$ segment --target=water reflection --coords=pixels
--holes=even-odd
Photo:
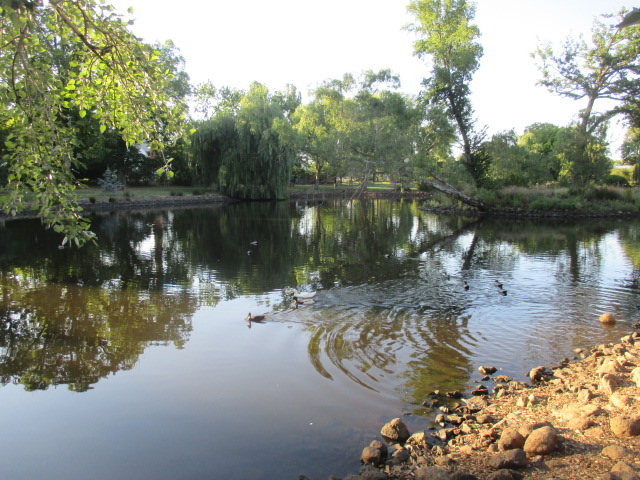
[[[431,389],[463,390],[473,375],[473,359],[510,335],[509,344],[499,347],[505,360],[523,346],[529,347],[529,359],[552,354],[572,336],[575,342],[598,340],[600,333],[581,326],[585,317],[610,309],[630,318],[636,306],[638,255],[638,223],[610,221],[570,222],[494,221],[426,215],[411,201],[358,201],[339,203],[246,203],[217,207],[92,215],[99,242],[81,250],[59,249],[56,234],[41,229],[34,220],[10,222],[0,231],[2,282],[0,346],[4,353],[0,363],[2,383],[17,382],[32,390],[63,383],[80,392],[116,370],[130,368],[149,344],[170,342],[182,347],[191,333],[190,317],[200,308],[251,294],[266,309],[279,313],[275,320],[303,325],[308,332],[308,357],[317,372],[328,380],[342,374],[360,386],[378,393],[389,377],[400,378],[407,402],[417,406]],[[311,308],[292,309],[287,290],[292,287],[320,290],[319,302]],[[509,297],[499,297],[494,282],[498,279],[508,287]],[[619,243],[632,264],[630,269],[614,250]],[[547,300],[560,297],[563,301],[552,308]],[[517,326],[507,319],[517,317]],[[524,326],[528,333],[516,332]]]

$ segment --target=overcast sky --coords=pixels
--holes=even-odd
[[[400,75],[403,90],[414,95],[419,92],[422,78],[428,74],[428,66],[412,54],[415,35],[402,29],[413,18],[405,11],[409,0],[325,0],[321,2],[302,0],[212,0],[208,1],[186,0],[111,0],[122,13],[130,6],[134,9],[134,32],[148,42],[173,40],[186,60],[186,68],[194,84],[210,80],[215,85],[246,89],[252,81],[259,81],[273,90],[281,89],[288,83],[294,85],[304,94],[320,82],[330,78],[340,78],[343,74],[388,68]],[[638,1],[600,0],[478,0],[475,22],[480,29],[484,55],[471,85],[474,107],[480,124],[489,126],[489,132],[494,133],[512,128],[521,133],[526,126],[536,122],[549,122],[565,126],[584,104],[560,98],[535,85],[539,77],[531,54],[539,43],[549,41],[556,45],[567,36],[589,35],[594,19],[603,13],[615,13],[622,7],[638,7]],[[622,138],[622,128],[613,127],[609,138],[616,149]]]

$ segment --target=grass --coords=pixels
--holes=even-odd
[[[80,199],[94,199],[94,201],[107,200],[111,197],[116,199],[129,200],[132,198],[143,198],[165,196],[173,196],[200,195],[211,192],[201,187],[159,186],[150,186],[148,187],[126,187],[123,191],[115,192],[105,192],[99,187],[88,187],[79,189],[76,191]]]

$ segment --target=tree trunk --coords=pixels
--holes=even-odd
[[[463,203],[472,207],[476,208],[481,211],[486,211],[487,207],[481,202],[462,193],[442,179],[434,175],[431,176],[437,181],[423,179],[419,180],[432,188],[459,200]]]

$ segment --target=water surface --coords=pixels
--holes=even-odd
[[[314,479],[357,472],[360,450],[377,436],[382,423],[403,414],[412,431],[424,430],[434,413],[421,405],[431,390],[469,390],[479,379],[477,366],[489,364],[520,380],[531,366],[554,363],[578,348],[618,339],[637,321],[640,222],[629,220],[574,222],[484,220],[434,216],[421,212],[413,201],[356,201],[340,203],[248,203],[200,208],[102,214],[92,216],[99,243],[79,250],[57,248],[60,239],[33,220],[9,221],[0,230],[0,395],[5,413],[0,445],[7,459],[0,467],[0,476],[8,478],[273,479],[307,475]],[[291,289],[318,292],[312,305],[292,306]],[[612,312],[620,321],[612,328],[603,328],[596,319],[602,312]],[[249,326],[244,320],[248,312],[267,315],[267,323]],[[501,295],[495,281],[501,282],[508,295]]]

